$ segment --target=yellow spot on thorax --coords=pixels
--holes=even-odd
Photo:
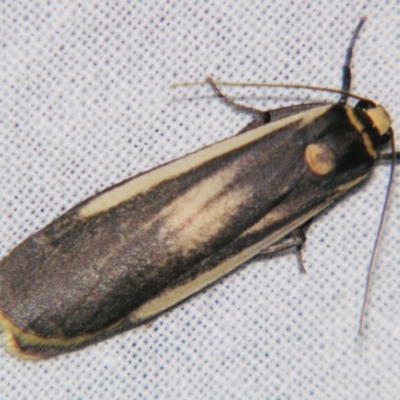
[[[323,143],[312,143],[307,146],[305,150],[305,161],[310,170],[317,175],[322,176],[327,174],[333,170],[334,166],[334,156],[331,150],[327,144]]]

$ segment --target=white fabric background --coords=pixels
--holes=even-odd
[[[294,1],[88,2],[7,2],[1,4],[0,69],[0,253],[2,257],[25,238],[85,198],[121,180],[233,134],[248,122],[251,117],[232,111],[213,96],[209,87],[169,89],[171,83],[204,79],[208,74],[222,80],[287,82],[340,87],[341,69],[349,39],[361,15],[369,16],[355,50],[353,91],[384,104],[392,116],[394,130],[399,132],[400,92],[400,4],[396,1],[335,1]],[[366,185],[323,214],[310,228],[303,258],[308,273],[300,276],[295,257],[291,252],[260,262],[252,263],[148,325],[139,328],[80,351],[42,362],[21,361],[0,349],[0,399],[396,399],[400,392],[400,221],[400,180],[398,173],[374,270],[363,337],[356,336],[366,273],[387,185],[388,167],[380,165]],[[306,92],[247,88],[224,91],[244,103],[265,108],[311,100],[336,100],[337,96]]]

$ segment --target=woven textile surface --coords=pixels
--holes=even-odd
[[[204,80],[209,75],[220,81],[294,83],[340,88],[342,67],[349,40],[361,16],[368,16],[354,49],[352,91],[384,105],[391,114],[398,142],[400,102],[400,6],[397,1],[313,1],[146,2],[136,1],[104,2],[5,2],[1,3],[0,68],[0,254],[3,258],[17,244],[84,199],[120,181],[234,134],[251,120],[251,116],[232,110],[216,98],[208,86],[169,89],[172,83]],[[22,361],[0,348],[0,399],[397,399],[400,392],[400,176],[396,176],[370,285],[363,335],[357,334],[367,270],[381,214],[390,168],[381,162],[367,182],[317,218],[308,231],[303,253],[306,274],[300,274],[294,253],[290,251],[245,266],[151,323],[84,349],[44,361]],[[336,95],[308,91],[259,88],[223,88],[224,92],[235,100],[264,110],[309,101],[337,101]]]

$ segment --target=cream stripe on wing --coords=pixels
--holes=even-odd
[[[211,160],[228,152],[241,147],[273,132],[287,125],[301,121],[301,126],[307,125],[330,109],[332,105],[327,105],[308,110],[271,123],[245,133],[237,135],[212,145],[143,174],[96,196],[93,200],[81,207],[78,212],[78,218],[87,218],[116,206],[121,203],[128,200],[141,193],[145,192],[163,181],[174,178]]]
[[[336,198],[333,198],[308,214],[301,217],[296,220],[291,224],[278,231],[274,234],[255,244],[247,248],[230,258],[225,260],[210,270],[206,271],[187,283],[171,289],[167,289],[162,292],[156,297],[145,303],[130,314],[130,321],[138,324],[168,309],[190,296],[201,290],[229,273],[246,261],[252,258],[261,251],[277,241],[297,227],[301,225],[330,204]]]
[[[306,222],[312,217],[320,212],[345,193],[352,187],[356,185],[366,178],[367,175],[363,175],[344,185],[338,187],[336,194],[324,203],[319,206],[268,237],[247,248],[230,258],[223,261],[212,269],[204,272],[192,280],[184,284],[171,289],[166,289],[157,296],[144,304],[130,314],[130,318],[131,322],[138,324],[151,318],[163,312],[211,284],[232,271],[246,261],[252,258],[260,252]],[[243,233],[241,237],[255,230],[253,226]],[[256,225],[260,228],[269,221],[263,220]]]
[[[197,248],[224,229],[231,219],[236,215],[238,211],[248,200],[252,192],[252,186],[244,184],[240,185],[234,185],[233,189],[227,190],[241,170],[241,163],[237,162],[227,168],[221,170],[204,179],[185,193],[177,198],[148,223],[148,227],[161,221],[161,227],[158,233],[158,238],[162,243],[167,244],[170,252],[186,255]]]

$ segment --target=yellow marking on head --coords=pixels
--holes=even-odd
[[[305,161],[307,165],[314,174],[321,176],[325,175],[332,171],[335,165],[334,162],[334,156],[329,146],[325,143],[312,143],[306,147],[304,155]]]
[[[357,132],[361,133],[363,132],[365,128],[364,126],[359,120],[355,114],[354,109],[353,107],[346,105],[345,107],[347,116],[351,124],[356,130]]]
[[[373,125],[374,129],[376,129],[381,136],[387,133],[391,125],[391,119],[388,113],[383,107],[379,105],[364,111],[371,121]],[[377,157],[377,153],[372,144],[371,140],[369,136],[365,131],[365,127],[358,119],[354,112],[353,108],[349,106],[346,106],[347,115],[350,121],[353,126],[361,135],[362,140],[366,150],[371,157],[375,158]]]
[[[366,110],[365,112],[368,116],[372,122],[374,127],[378,131],[380,135],[384,135],[389,129],[391,125],[391,119],[389,115],[385,109],[381,106],[380,105],[373,108]]]
[[[147,191],[164,181],[174,178],[211,160],[217,157],[244,146],[290,124],[298,122],[303,126],[311,123],[314,119],[328,111],[332,105],[327,105],[304,111],[262,126],[256,129],[232,137],[219,142],[195,152],[136,177],[135,177],[96,196],[90,201],[79,209],[78,214],[78,218],[87,218],[110,209],[120,204],[133,198],[139,194]]]
[[[361,135],[362,140],[365,148],[368,154],[375,159],[377,157],[377,153],[373,146],[372,142],[369,135],[365,132],[362,132]]]

